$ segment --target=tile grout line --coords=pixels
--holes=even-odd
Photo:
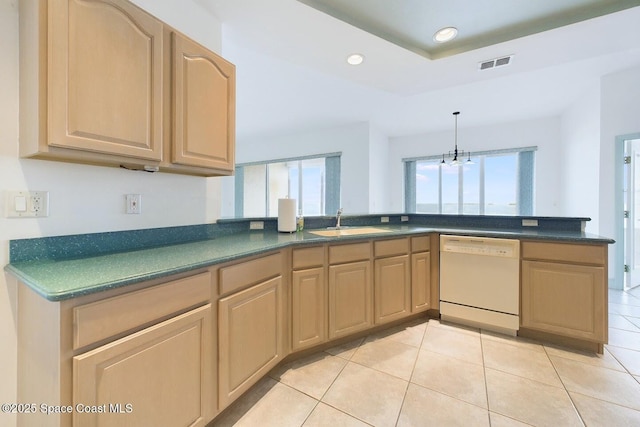
[[[316,401],[315,405],[314,406],[309,413],[302,422],[299,427],[302,427],[306,422],[317,407],[319,404],[321,402],[314,397],[298,389],[280,381],[281,380],[276,380],[278,383],[289,388],[290,389],[309,397]]]
[[[322,403],[332,408],[360,421],[365,422],[356,417],[341,410],[327,403],[322,401],[322,400],[328,391],[335,382],[350,361],[351,357],[349,359],[343,358],[339,356],[333,355],[325,350],[321,352],[331,357],[336,357],[347,361],[345,364],[340,370],[329,386],[327,388],[319,399],[307,393],[292,386],[281,381],[281,375],[277,379],[270,377],[279,383],[293,390],[311,398],[316,401],[316,403],[313,408],[307,416],[300,426],[301,427],[303,426],[320,403]],[[359,347],[364,340],[364,338],[358,346]]]
[[[400,409],[397,415],[395,424],[393,425],[397,426],[404,407],[406,398],[408,391],[409,385],[412,383],[411,380],[413,376],[422,347],[429,324],[430,319],[428,317],[425,323],[424,322],[425,326],[424,331],[421,338],[419,346],[417,347],[418,351],[416,355],[410,375],[406,385],[401,406],[400,404]]]
[[[549,356],[543,343],[539,342],[540,346],[543,348],[543,352],[547,358],[562,385],[562,387],[555,386],[542,381],[517,374],[508,371],[504,371],[498,368],[492,367],[487,367],[484,361],[484,349],[483,352],[483,366],[485,374],[485,384],[487,395],[487,402],[489,406],[488,388],[486,370],[491,369],[497,372],[537,383],[546,386],[553,387],[557,389],[564,389],[570,399],[571,403],[583,426],[586,426],[574,403],[570,396],[566,387]],[[522,423],[529,425],[527,422],[499,412],[495,412],[495,413]],[[489,413],[493,412],[490,407],[489,409]],[[483,342],[481,333],[481,335],[481,345]],[[517,335],[516,338],[520,338]],[[506,343],[504,344],[511,345]]]
[[[326,395],[331,387],[334,385],[338,378],[342,373],[345,369],[349,363],[356,363],[351,361],[355,353],[370,335],[368,335],[360,339],[360,342],[353,353],[349,358],[343,358],[339,356],[333,355],[329,353],[325,350],[324,353],[325,353],[332,357],[336,357],[341,358],[347,362],[344,365],[340,370],[318,401],[318,404],[322,403],[350,417],[368,425],[372,425],[366,421],[361,419],[353,414],[350,414],[322,400]]]
[[[618,359],[613,352],[608,351],[608,345],[605,345],[604,349],[611,355],[611,357],[615,359],[622,367],[626,373],[630,375],[633,378],[637,380],[634,376],[620,359]],[[615,347],[620,348],[625,350],[636,351],[636,350],[625,348],[626,347],[612,346]]]
[[[409,381],[392,374],[359,363],[353,360],[356,353],[368,339],[375,336],[375,334],[370,334],[361,339],[348,358],[339,356],[323,351],[328,356],[341,359],[346,361],[319,399],[301,390],[282,382],[280,377],[275,381],[284,385],[288,388],[296,391],[315,400],[315,404],[300,425],[303,426],[309,419],[314,411],[318,408],[320,403],[322,403],[339,412],[370,426],[370,423],[356,416],[342,410],[322,401],[339,377],[344,371],[347,365],[351,363],[397,378],[406,382],[404,393],[398,414],[394,425],[398,425],[407,398],[408,388],[412,381],[419,358],[422,351],[431,352],[430,350],[423,350],[422,346],[425,342],[427,332],[429,328],[440,328],[435,323],[429,324],[431,320],[438,320],[427,318],[420,342],[417,348],[417,354],[415,359],[409,377]],[[559,379],[565,392],[569,398],[572,406],[583,426],[587,425],[585,421],[565,383],[551,357],[570,360],[585,365],[591,365],[582,361],[572,359],[555,354],[550,354],[547,347],[542,343],[542,348],[545,355]],[[499,369],[487,367],[484,352],[485,337],[490,335],[483,334],[483,330],[479,329],[478,337],[480,342],[481,357],[484,377],[485,395],[487,402],[486,411],[490,427],[492,425],[491,414],[492,411],[490,406],[488,388],[487,369],[491,369],[500,372],[504,372]],[[603,350],[610,355],[624,370],[620,371],[602,366],[598,367],[604,368],[618,372],[623,372],[631,376],[636,382],[640,383],[640,376],[634,376],[625,365],[609,349],[607,344]],[[603,402],[634,410],[636,409],[616,402],[575,392],[575,394],[588,397]],[[542,384],[549,385],[543,382],[511,373],[506,371],[507,374],[537,382]],[[443,393],[436,390],[430,389],[444,395],[466,403],[470,403],[451,395],[450,397],[447,393]],[[517,419],[499,412],[494,412],[497,414],[519,422],[524,422]],[[632,351],[638,351],[627,347],[613,346],[614,347]],[[626,319],[626,315],[619,315]],[[464,333],[457,331],[450,331],[457,333]],[[437,354],[442,353],[433,352]]]
[[[485,389],[485,395],[487,403],[487,415],[489,422],[489,426],[493,425],[492,424],[491,417],[491,410],[488,390],[487,375],[486,369],[487,369],[485,360],[484,349],[484,341],[482,337],[483,333],[481,328],[480,330],[479,336],[480,340],[480,344],[482,360],[483,373]],[[500,414],[503,415],[505,414]]]
[[[483,364],[482,362],[483,369],[485,388],[485,394],[487,401],[487,413],[489,421],[489,426],[493,425],[492,424],[491,417],[491,412],[493,412],[490,407],[488,391],[487,375],[486,371],[487,367],[485,363],[484,356],[484,347],[483,345],[484,341],[482,338],[482,329],[480,329],[480,336],[482,356]],[[513,416],[508,415],[497,412],[495,413],[504,417],[515,421],[522,424],[531,425],[529,423],[513,417]],[[528,378],[502,371],[496,370],[496,371],[526,379]],[[493,369],[492,367],[488,369]],[[531,381],[536,381],[535,379]]]
[[[574,410],[577,415],[583,426],[586,426],[584,419],[572,397],[566,385],[558,371],[549,354],[547,350],[546,346],[543,345],[543,349],[547,358],[549,361],[560,381],[569,399]],[[577,362],[580,363],[582,362]]]

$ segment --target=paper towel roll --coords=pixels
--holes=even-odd
[[[278,199],[278,232],[296,232],[296,199],[290,199]]]

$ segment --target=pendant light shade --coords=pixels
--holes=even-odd
[[[467,165],[472,165],[476,163],[474,162],[470,159],[470,152],[468,152],[468,160],[464,163]]]

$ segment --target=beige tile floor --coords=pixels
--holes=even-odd
[[[275,369],[235,403],[214,422],[214,426],[477,426],[640,426],[640,287],[628,292],[609,290],[609,342],[603,355],[581,352],[432,320],[414,321],[290,363]]]

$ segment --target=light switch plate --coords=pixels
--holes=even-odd
[[[45,217],[49,216],[49,191],[25,191],[6,191],[6,201],[5,199],[6,212],[5,216],[8,218],[24,218]]]

